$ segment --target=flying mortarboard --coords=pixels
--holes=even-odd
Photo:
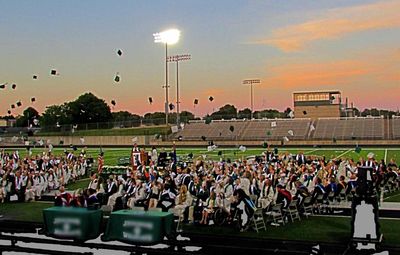
[[[111,103],[114,107],[116,105],[116,101],[115,100],[111,100]]]
[[[203,134],[203,136],[201,136],[201,138],[204,142],[206,139],[206,138]]]
[[[52,69],[50,73],[52,75],[57,75],[57,71],[54,69]]]
[[[175,107],[171,102],[169,105],[169,109],[172,111]]]
[[[153,102],[153,101],[152,97],[149,97],[148,100],[151,105]]]
[[[117,53],[120,57],[122,55],[122,51],[119,49],[117,52]]]
[[[15,107],[15,105],[13,104],[11,104],[11,108],[14,109]]]
[[[183,140],[183,137],[182,136],[178,136],[178,140],[181,141]]]
[[[33,79],[35,79],[35,80],[39,77],[37,75],[33,75]]]
[[[12,84],[11,88],[12,86],[12,89],[16,89],[17,85],[16,84]]]
[[[211,96],[209,98],[210,103],[211,102],[215,99]]]
[[[210,124],[212,122],[212,118],[208,116],[208,117],[205,118],[205,124]]]
[[[32,103],[36,101],[35,97],[32,97],[31,100]]]
[[[198,103],[198,99],[194,99],[194,104],[197,105]]]
[[[307,115],[307,111],[303,111],[303,114],[306,115]]]
[[[120,80],[120,78],[119,73],[117,73],[114,79],[115,82],[119,82]]]
[[[22,104],[21,101],[19,101],[15,104],[19,107],[23,105]]]
[[[0,89],[5,89],[5,88],[7,84],[8,83],[3,83],[5,84],[0,84]]]
[[[8,114],[10,115],[11,114],[11,110],[8,110]]]
[[[232,124],[229,128],[229,129],[232,133],[234,130],[234,126]]]

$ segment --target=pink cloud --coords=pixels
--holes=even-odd
[[[313,41],[324,40],[339,38],[351,33],[395,27],[400,27],[400,20],[399,15],[400,5],[400,1],[382,1],[380,2],[358,6],[332,9],[321,13],[318,17],[299,24],[290,25],[273,30],[271,35],[263,39],[256,40],[252,43],[271,45],[287,52],[300,50]]]

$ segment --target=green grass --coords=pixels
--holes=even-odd
[[[42,210],[51,207],[55,203],[47,202],[31,202],[17,203],[6,203],[0,204],[0,214],[9,219],[14,220],[34,222],[43,222]]]
[[[170,127],[164,126],[153,126],[149,127],[125,128],[103,129],[81,130],[74,131],[74,133],[70,132],[39,132],[35,135],[40,136],[58,136],[62,135],[75,136],[128,136],[137,135],[135,136],[144,135],[167,134],[169,134],[171,131]]]
[[[88,178],[79,180],[78,179],[75,183],[71,183],[66,186],[66,190],[71,191],[79,189],[82,189],[87,188],[90,182],[90,179]]]
[[[395,191],[397,192],[393,192],[389,194],[385,194],[386,198],[384,198],[384,202],[400,202],[400,191]]]
[[[362,157],[366,159],[368,152],[374,152],[376,160],[384,159],[385,155],[385,149],[369,148],[363,148],[360,153],[356,153],[353,148],[324,149],[308,148],[305,149],[279,148],[279,153],[289,152],[292,153],[296,153],[301,150],[307,155],[325,156],[328,159],[340,157],[341,158],[351,158],[357,161]],[[186,157],[189,153],[193,153],[194,158],[204,155],[206,155],[208,159],[218,160],[221,158],[234,160],[239,158],[242,159],[252,155],[260,155],[266,149],[262,148],[248,148],[245,152],[241,152],[236,148],[218,148],[216,151],[208,152],[206,147],[202,148],[179,148],[178,146],[177,151],[178,156]],[[108,165],[116,165],[119,157],[129,157],[130,155],[131,148],[103,148],[105,164]],[[387,160],[394,158],[399,165],[400,163],[400,149],[388,149],[387,154]],[[87,157],[93,156],[96,160],[100,150],[100,148],[89,148],[87,151]],[[43,148],[33,148],[32,151],[35,156],[43,152]],[[54,154],[59,155],[63,154],[64,149],[60,148],[52,149]],[[25,149],[19,149],[20,155],[24,157],[27,153]],[[222,151],[223,155],[218,157],[218,151]],[[165,151],[171,151],[171,148],[167,147],[166,146]],[[16,149],[6,149],[6,151],[11,152]],[[158,151],[160,151],[161,147],[158,147]]]
[[[215,226],[205,227],[200,227],[189,225],[184,227],[184,231],[188,231],[198,233],[209,233],[211,230],[215,235],[232,236],[253,237],[271,239],[279,239],[305,241],[316,241],[340,243],[347,242],[349,241],[351,228],[351,219],[348,217],[337,217],[315,216],[313,217],[278,227],[267,225],[267,231],[262,231],[258,233],[253,231],[239,232],[229,227],[219,227]],[[398,229],[400,229],[400,221],[396,220],[380,219],[381,231],[384,235],[385,240],[385,244],[392,245],[400,245],[400,236],[398,233]]]

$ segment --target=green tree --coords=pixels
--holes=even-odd
[[[238,114],[238,118],[242,119],[243,118],[250,119],[251,117],[251,110],[249,108],[245,108],[245,109],[239,111]]]
[[[275,109],[265,109],[265,110],[253,112],[255,113],[253,115],[260,119],[263,118],[273,119],[276,118],[282,118],[283,113],[282,113]]]
[[[143,118],[143,123],[146,124],[160,125],[165,124],[165,113],[163,112],[155,112],[153,113],[146,113]]]
[[[69,112],[69,108],[68,103],[65,103],[61,105],[55,105],[47,106],[46,109],[41,118],[41,125],[42,127],[51,126],[55,126],[58,122],[59,124],[60,125],[65,125],[72,124],[72,120],[70,115]]]
[[[140,126],[142,117],[136,114],[133,114],[127,111],[121,111],[117,112],[112,112],[113,120],[120,127],[125,127]]]
[[[221,107],[218,111],[214,112],[211,114],[211,118],[216,120],[221,119],[229,119],[236,118],[237,116],[237,110],[235,106],[228,104],[224,105],[226,106]]]
[[[29,107],[23,111],[23,115],[22,116],[18,116],[16,120],[16,126],[19,127],[27,127],[31,125],[32,124],[33,126],[33,120],[36,118],[40,119],[39,118],[39,114],[37,110],[32,107]]]
[[[75,124],[87,123],[106,122],[112,121],[113,117],[110,108],[103,99],[100,99],[91,93],[86,93],[78,97],[75,101],[68,103],[69,108],[69,112],[71,116],[72,123]]]

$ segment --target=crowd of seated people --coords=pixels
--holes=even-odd
[[[92,172],[90,182],[86,190],[79,192],[67,198],[66,204],[77,206],[89,206],[96,203],[100,206],[107,206],[110,210],[131,209],[142,206],[146,209],[159,208],[163,211],[168,211],[183,217],[185,221],[208,225],[210,216],[218,208],[222,208],[229,218],[232,207],[237,208],[243,202],[245,208],[242,213],[250,214],[257,207],[262,208],[264,212],[268,212],[272,206],[278,204],[285,210],[294,200],[300,209],[306,197],[310,197],[313,204],[319,199],[338,198],[342,195],[346,196],[354,193],[357,183],[357,167],[365,166],[374,167],[374,183],[378,188],[388,184],[398,186],[399,169],[393,159],[387,164],[383,161],[377,161],[370,154],[367,160],[360,158],[358,162],[346,158],[327,160],[323,157],[307,156],[301,153],[294,155],[287,153],[280,154],[267,150],[259,157],[249,160],[225,160],[215,161],[200,157],[190,162],[174,162],[174,157],[170,157],[172,161],[160,168],[156,157],[148,158],[146,162],[141,162],[136,169],[127,174],[119,176],[113,175],[108,176],[106,180],[97,173]]]
[[[65,151],[64,155],[60,156],[52,155],[51,150],[38,155],[32,155],[29,152],[26,157],[21,157],[18,150],[10,153],[2,149],[0,152],[0,202],[16,201],[21,202],[41,199],[42,195],[51,190],[57,190],[62,186],[75,181],[77,179],[85,176],[88,170],[89,164],[84,150],[78,155],[74,155],[74,153]]]

